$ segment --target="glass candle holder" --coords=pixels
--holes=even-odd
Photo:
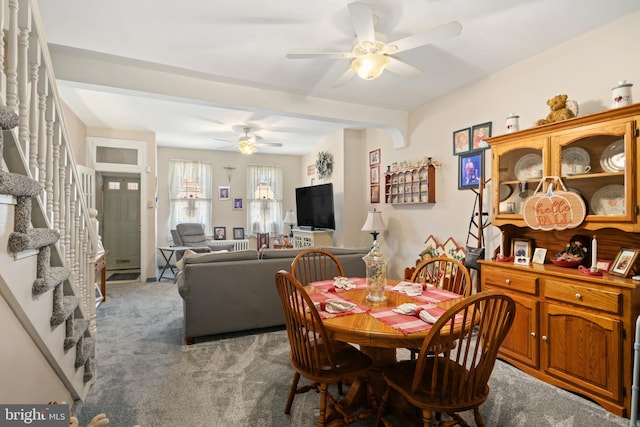
[[[376,240],[374,242],[373,247],[367,255],[363,257],[366,267],[367,294],[366,299],[373,302],[381,302],[386,300],[385,292],[387,277],[388,258],[383,254]]]

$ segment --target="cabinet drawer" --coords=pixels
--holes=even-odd
[[[619,292],[577,285],[570,283],[546,278],[545,283],[544,297],[547,298],[591,308],[615,314],[620,314],[622,305],[622,294]]]
[[[510,270],[488,266],[482,268],[482,276],[487,285],[496,286],[533,295],[538,295],[538,285],[539,281],[537,277],[531,274],[521,273]]]

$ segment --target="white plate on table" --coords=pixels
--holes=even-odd
[[[525,155],[518,160],[515,165],[514,170],[515,175],[518,180],[522,180],[534,178],[541,178],[542,164],[542,156],[538,154],[531,153]]]
[[[626,161],[625,153],[624,140],[620,139],[610,144],[603,150],[600,161],[602,169],[608,172],[619,172],[624,170]]]
[[[591,199],[590,206],[595,215],[600,215],[612,216],[617,215],[624,215],[625,211],[625,190],[623,185],[612,184],[601,188],[594,193]]]
[[[570,147],[562,150],[562,176],[574,174],[574,166],[581,165],[585,167],[589,166],[591,161],[589,153],[585,149],[578,147]]]

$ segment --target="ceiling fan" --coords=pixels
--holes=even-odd
[[[261,141],[262,138],[254,134],[253,135],[249,135],[251,128],[249,127],[243,127],[244,135],[239,136],[237,141],[231,141],[218,138],[214,138],[217,140],[229,142],[235,142],[235,146],[239,149],[241,153],[248,155],[252,154],[256,151],[258,147],[264,146],[277,147],[282,147],[282,143],[278,143],[268,142]]]
[[[376,19],[369,4],[358,2],[348,3],[351,18],[356,36],[351,52],[306,52],[290,53],[285,56],[290,59],[307,59],[311,58],[326,59],[351,59],[351,66],[337,81],[333,86],[340,86],[356,74],[363,79],[370,80],[377,78],[386,69],[403,77],[412,78],[420,74],[421,70],[397,59],[394,55],[406,51],[429,44],[439,40],[449,38],[460,34],[462,27],[458,21],[453,21],[443,25],[432,28],[424,32],[416,34],[388,43],[385,36],[376,32],[374,27]]]

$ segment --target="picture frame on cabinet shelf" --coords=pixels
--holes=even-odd
[[[532,240],[525,238],[514,238],[511,242],[511,256],[518,257],[523,257],[530,258],[532,254]]]
[[[489,147],[486,141],[487,138],[491,137],[492,127],[492,122],[487,122],[485,123],[479,124],[472,126],[471,131],[471,150],[483,150]]]
[[[370,183],[373,184],[379,184],[380,180],[380,166],[378,165],[373,165],[375,166],[370,166]]]
[[[532,260],[531,262],[537,264],[544,264],[546,259],[547,249],[543,248],[536,248],[533,255]]]
[[[371,166],[380,164],[380,149],[378,149],[370,151],[369,156],[369,165]]]
[[[470,152],[470,153],[459,155],[458,185],[458,189],[473,189],[478,188],[480,182],[484,177],[484,152]]]
[[[470,142],[471,128],[467,127],[453,132],[453,154],[458,155],[466,153],[470,151],[471,147]]]
[[[605,273],[608,272],[611,266],[612,262],[612,260],[597,259],[596,266],[599,272]]]
[[[640,253],[640,249],[622,248],[616,257],[611,266],[609,273],[615,275],[627,278],[631,273],[633,269],[638,256]]]
[[[370,203],[380,203],[380,186],[378,185],[371,185],[370,192]]]

